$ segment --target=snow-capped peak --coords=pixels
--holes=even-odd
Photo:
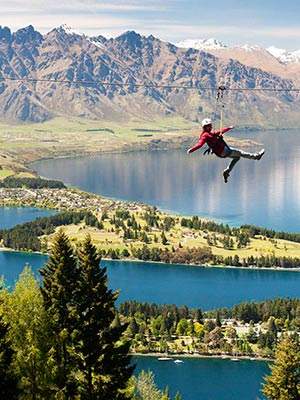
[[[187,39],[177,43],[176,45],[177,47],[186,48],[194,48],[198,50],[213,50],[225,48],[228,46],[214,38],[210,38],[208,39]]]
[[[268,52],[276,58],[283,63],[287,64],[290,63],[296,63],[300,62],[300,50],[295,51],[291,51],[291,52],[284,49],[278,48],[274,46],[270,46],[267,50]]]
[[[83,34],[75,30],[66,24],[62,24],[62,25],[58,27],[58,30],[63,32],[69,35],[75,35],[84,36]]]
[[[97,47],[101,48],[102,49],[106,48],[105,47],[103,43],[106,41],[105,37],[104,37],[100,35],[101,36],[88,37],[88,40]]]
[[[253,45],[245,44],[241,46],[235,46],[235,48],[239,48],[245,50],[246,52],[250,52],[262,50],[263,49],[259,46],[257,45]]]

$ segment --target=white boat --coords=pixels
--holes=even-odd
[[[159,356],[158,361],[168,361],[172,360],[172,358],[166,357],[160,357]]]
[[[231,358],[231,361],[235,361],[236,362],[241,361],[237,358]]]
[[[183,363],[183,361],[178,359],[174,360],[174,363],[179,364],[179,363]]]

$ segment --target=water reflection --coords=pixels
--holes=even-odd
[[[259,143],[263,143],[267,153],[260,162],[241,160],[233,172],[230,182],[226,185],[222,181],[222,170],[228,161],[212,157],[204,157],[201,152],[195,153],[191,156],[187,156],[184,151],[142,152],[123,154],[104,155],[92,157],[43,161],[35,164],[36,169],[44,176],[62,179],[66,182],[90,191],[116,198],[140,201],[156,205],[164,209],[186,214],[196,214],[224,220],[230,224],[252,223],[289,231],[299,231],[300,213],[300,136],[294,131],[277,132],[271,131],[239,135],[247,139],[252,138]]]

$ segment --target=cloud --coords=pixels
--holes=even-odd
[[[152,34],[164,40],[174,42],[188,38],[199,38],[216,37],[229,43],[246,42],[272,45],[272,39],[278,44],[289,46],[298,46],[297,42],[300,38],[300,28],[291,24],[284,26],[273,26],[273,21],[265,25],[261,20],[246,12],[247,18],[251,15],[250,19],[229,18],[223,16],[205,14],[205,7],[200,14],[198,8],[193,10],[192,5],[196,1],[190,0],[190,4],[183,0],[98,0],[0,0],[1,12],[1,24],[9,26],[14,30],[32,24],[38,30],[44,33],[62,24],[66,24],[79,31],[91,35],[101,34],[108,37],[118,35],[127,30],[136,30],[143,34]],[[238,14],[246,10],[242,8],[233,11]],[[211,7],[207,7],[207,12],[211,11]],[[224,10],[225,14],[230,10]]]
[[[88,18],[83,18],[80,16],[58,15],[50,15],[45,17],[41,20],[40,16],[36,15],[30,17],[30,19],[23,15],[19,15],[14,18],[13,24],[11,24],[10,18],[6,16],[1,18],[2,25],[9,26],[14,31],[30,24],[34,26],[39,32],[45,33],[61,25],[65,24],[73,28],[81,33],[85,33],[90,35],[103,34],[107,34],[111,36],[115,36],[132,27],[135,29],[139,28],[135,25],[135,21],[129,18],[125,18],[109,16],[91,16]]]
[[[113,0],[109,2],[105,2],[94,0],[72,0],[68,1],[46,0],[31,0],[24,2],[24,0],[12,0],[8,2],[0,0],[1,13],[11,13],[42,14],[44,13],[49,14],[52,12],[64,14],[67,12],[74,13],[83,13],[85,14],[101,12],[123,12],[146,11],[163,11],[167,9],[167,7],[157,0],[150,1],[146,4],[141,4],[141,2],[132,0],[124,1],[119,1]]]
[[[234,37],[239,40],[253,37],[254,38],[259,38],[263,37],[271,38],[300,39],[300,27],[262,27],[255,27],[255,29],[248,29],[244,26],[228,25],[209,25],[202,24],[196,25],[184,24],[179,22],[170,24],[170,22],[166,20],[152,22],[150,29],[146,26],[142,31],[151,33],[151,29],[161,36],[170,39],[171,38],[175,39],[198,38],[206,38],[214,36],[221,37],[222,38],[227,36]]]

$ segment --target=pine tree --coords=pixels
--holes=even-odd
[[[265,383],[263,389],[264,395],[270,400],[299,400],[300,396],[300,347],[299,342],[290,338],[284,338],[278,345],[276,352],[275,361],[271,368],[271,374],[265,378]]]
[[[161,236],[161,240],[163,245],[166,246],[168,243],[168,241],[164,231],[162,231]]]
[[[222,325],[220,315],[220,314],[217,310],[216,317],[216,326],[221,327]]]
[[[136,377],[132,377],[133,395],[133,400],[161,400],[163,394],[156,386],[154,379],[154,375],[151,371],[147,372],[143,371]]]
[[[3,321],[3,317],[1,315],[0,320],[0,398],[4,400],[5,399],[14,400],[18,398],[18,382],[12,368],[13,351],[8,337],[8,332],[9,328],[7,324]]]
[[[115,324],[117,314],[114,305],[117,295],[107,288],[106,269],[100,267],[100,258],[89,236],[85,240],[79,254],[79,263],[81,276],[80,283],[80,298],[78,304],[78,312],[80,323],[78,342],[76,346],[77,362],[79,372],[81,399],[91,400],[102,399],[108,399],[121,400],[125,399],[124,391],[131,376],[134,368],[130,363],[131,359],[128,354],[130,344],[121,339],[128,325]]]
[[[76,259],[69,239],[61,229],[55,237],[48,261],[40,272],[43,278],[42,292],[45,308],[49,317],[49,329],[51,333],[49,340],[53,340],[52,347],[53,369],[53,390],[58,398],[67,399],[74,399],[76,395],[76,383],[74,365],[74,346],[78,324],[77,306],[78,294],[78,284],[79,272]]]
[[[135,318],[133,316],[130,321],[129,328],[133,336],[139,332],[139,327],[137,323]]]
[[[197,310],[196,308],[195,319],[196,321],[202,324],[203,322],[203,315],[202,310],[198,308]]]

